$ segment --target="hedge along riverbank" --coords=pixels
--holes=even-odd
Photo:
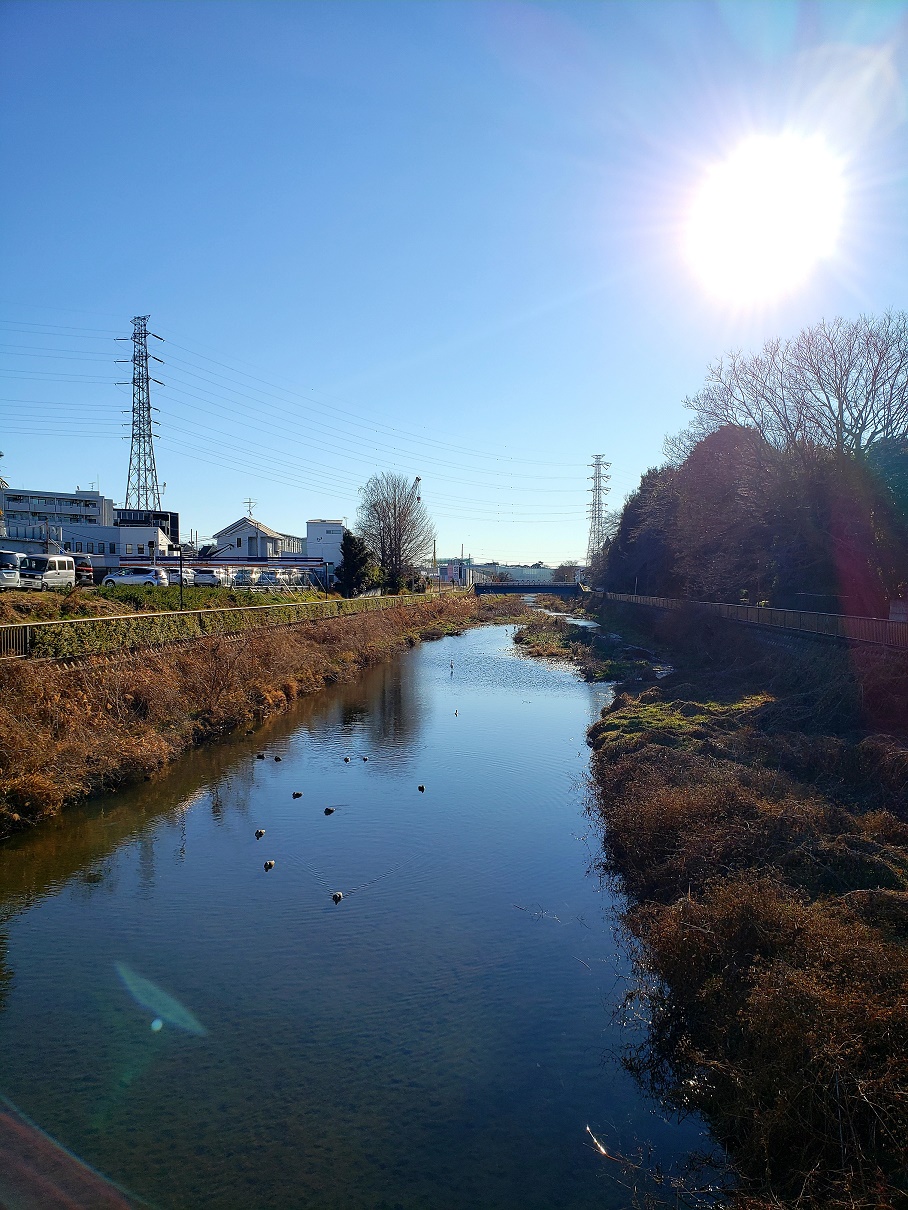
[[[207,608],[195,610],[61,619],[0,627],[0,650],[15,649],[15,643],[32,658],[53,659],[117,652],[212,636],[236,635],[252,630],[410,605],[419,598],[374,597],[350,600],[332,599],[302,603],[228,608]]]
[[[0,837],[27,826],[77,800],[153,774],[190,747],[249,726],[328,684],[353,679],[360,671],[425,638],[434,638],[521,612],[522,602],[512,599],[446,595],[405,599],[388,608],[348,611],[279,630],[253,629],[240,644],[220,636],[206,636],[187,646],[138,651],[100,664],[85,663],[74,667],[23,660],[0,663]]]
[[[602,612],[603,629],[622,633],[668,659],[676,671],[656,685],[626,683],[589,733],[604,846],[603,870],[617,879],[629,898],[624,924],[641,979],[632,1000],[650,1022],[647,1040],[628,1054],[627,1064],[654,1093],[682,1113],[696,1111],[706,1118],[734,1164],[738,1184],[731,1201],[741,1209],[880,1210],[908,1205],[908,747],[905,742],[908,658],[864,649],[769,647],[744,630],[694,612],[673,615],[610,605]]]

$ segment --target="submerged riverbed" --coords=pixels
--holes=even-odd
[[[564,667],[521,658],[503,625],[421,646],[347,685],[315,695],[253,735],[194,753],[155,782],[71,811],[0,849],[0,1091],[55,1139],[142,1199],[160,1207],[467,1208],[628,1207],[631,1195],[590,1142],[585,1126],[618,1151],[651,1142],[656,1160],[668,1165],[702,1140],[696,1123],[668,1123],[609,1055],[626,1041],[610,1015],[623,990],[610,896],[593,869],[598,837],[585,813],[588,754],[584,734],[611,692]]]

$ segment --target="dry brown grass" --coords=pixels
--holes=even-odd
[[[908,750],[896,734],[868,734],[859,724],[900,723],[892,702],[908,685],[904,662],[874,652],[766,650],[739,632],[702,631],[702,619],[653,619],[651,635],[679,668],[673,680],[635,696],[623,693],[590,732],[599,808],[604,823],[605,869],[619,879],[630,898],[625,920],[641,977],[638,989],[651,1022],[649,1037],[627,1061],[668,1102],[703,1113],[736,1164],[741,1184],[735,1203],[743,1210],[774,1207],[892,1207],[908,1205]]]
[[[359,671],[426,637],[439,637],[477,623],[511,615],[520,606],[497,598],[436,597],[400,608],[358,614],[230,639],[206,639],[187,646],[141,652],[71,668],[20,661],[0,665],[0,837],[57,811],[68,802],[155,773],[187,748],[251,724],[326,685],[355,678]]]

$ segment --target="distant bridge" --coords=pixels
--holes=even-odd
[[[520,594],[524,595],[534,593],[538,594],[562,596],[579,596],[585,590],[579,583],[546,583],[514,581],[509,581],[501,583],[490,583],[474,584],[476,595]]]

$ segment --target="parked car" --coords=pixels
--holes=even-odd
[[[73,555],[75,565],[76,581],[77,586],[89,586],[94,584],[94,568],[91,560],[87,555],[81,554],[77,554]]]
[[[289,585],[289,576],[285,570],[278,568],[267,568],[262,571],[258,581],[258,587],[284,587]]]
[[[11,590],[21,588],[20,571],[21,560],[26,557],[17,552],[0,551],[0,589]]]
[[[162,587],[168,586],[169,580],[167,572],[162,568],[150,566],[144,567],[125,567],[109,574],[102,579],[102,586],[133,585],[142,585]]]
[[[208,586],[212,587],[227,586],[230,584],[230,573],[226,568],[206,567],[204,568],[195,568],[195,584],[198,586]]]
[[[44,591],[51,589],[61,589],[75,586],[76,581],[75,564],[72,555],[26,555],[20,561],[20,583],[22,588]]]
[[[182,582],[184,586],[193,587],[197,582],[195,571],[191,568],[184,567],[182,573]],[[179,579],[179,571],[177,570],[176,574],[171,573],[172,578]]]
[[[236,573],[234,580],[234,585],[240,587],[253,587],[258,583],[260,574],[259,570],[254,568],[240,568]]]

